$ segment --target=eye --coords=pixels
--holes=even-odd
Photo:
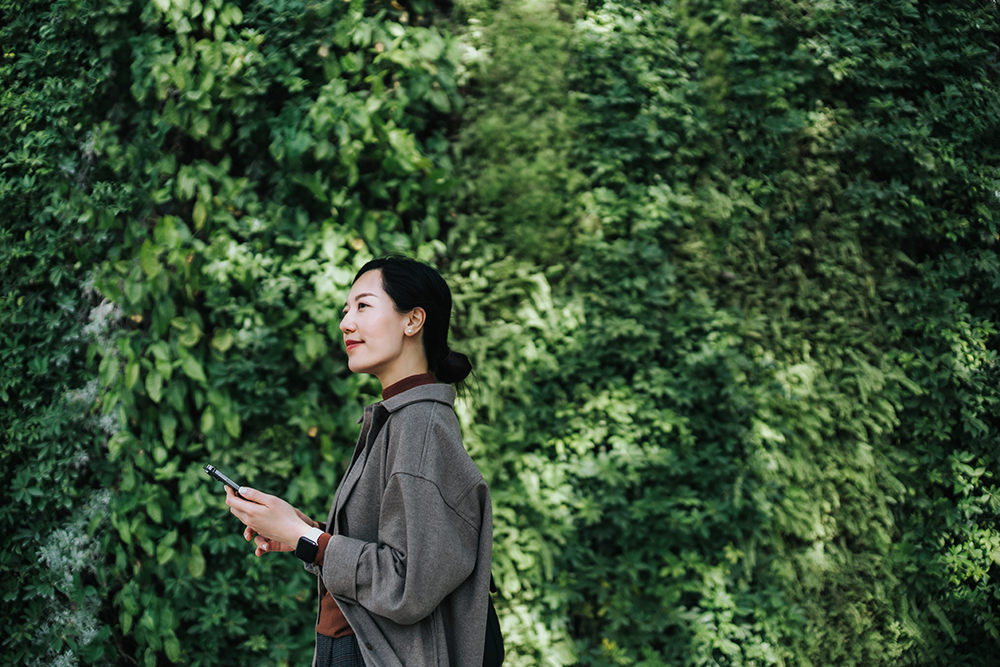
[[[357,305],[357,306],[359,310],[366,307],[369,307],[368,303],[360,302]]]

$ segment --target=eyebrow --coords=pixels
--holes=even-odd
[[[362,298],[369,297],[373,297],[378,298],[378,295],[371,293],[363,293],[355,296],[355,302]],[[344,306],[345,310],[348,307],[349,303],[345,302]]]

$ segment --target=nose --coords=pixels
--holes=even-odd
[[[340,322],[339,328],[344,335],[354,330],[354,326],[353,323],[350,319],[350,312],[345,313]]]

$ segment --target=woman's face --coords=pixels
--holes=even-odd
[[[413,344],[422,322],[414,323],[414,314],[422,315],[422,308],[405,314],[397,312],[391,298],[383,289],[381,271],[371,270],[361,275],[351,288],[340,325],[343,334],[350,371],[357,373],[368,373],[377,376],[384,387],[411,374],[415,349]]]

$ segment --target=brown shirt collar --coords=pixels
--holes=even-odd
[[[436,383],[434,376],[428,372],[423,374],[413,375],[398,381],[386,388],[382,392],[382,399],[386,400],[398,395],[410,389],[421,386]]]

